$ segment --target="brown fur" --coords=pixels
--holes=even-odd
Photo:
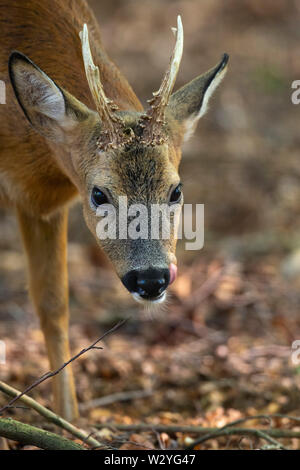
[[[5,170],[6,184],[14,187],[13,192],[2,187],[0,178],[0,201],[4,199],[6,204],[11,201],[12,193],[22,195],[19,201],[25,201],[26,209],[33,203],[33,213],[48,214],[77,195],[76,187],[62,173],[56,162],[49,158],[50,149],[47,141],[34,132],[20,110],[9,82],[7,63],[10,54],[14,49],[28,55],[42,69],[60,85],[92,109],[95,108],[90,95],[82,61],[80,40],[78,34],[84,22],[88,24],[91,36],[92,51],[96,63],[99,67],[105,91],[108,97],[116,101],[121,109],[142,109],[141,105],[125,79],[103,51],[99,29],[94,17],[84,1],[80,0],[41,0],[0,0],[0,29],[4,32],[0,50],[0,77],[6,83],[7,95],[7,104],[0,106],[0,172]]]
[[[7,105],[0,105],[0,206],[12,206],[16,210],[28,260],[31,295],[39,315],[47,346],[51,367],[56,368],[69,358],[68,333],[68,297],[66,256],[67,206],[79,194],[82,200],[85,220],[92,233],[96,236],[97,217],[90,201],[92,186],[105,187],[115,202],[120,195],[127,195],[129,203],[162,203],[167,201],[170,189],[179,182],[178,168],[181,156],[180,148],[186,130],[197,123],[210,84],[225,71],[226,60],[173,95],[166,113],[166,122],[162,131],[166,138],[164,144],[153,147],[142,146],[137,138],[128,148],[100,152],[97,143],[101,129],[101,123],[90,94],[84,70],[78,33],[86,21],[90,32],[90,40],[95,64],[99,66],[101,78],[106,95],[118,104],[120,113],[128,126],[136,132],[142,106],[125,79],[103,50],[99,30],[93,15],[83,0],[0,0],[0,26],[3,39],[0,50],[0,79],[5,81],[7,90]],[[98,241],[113,263],[120,277],[131,269],[152,267],[168,267],[171,262],[176,262],[175,253],[176,239],[166,240],[126,240]],[[70,419],[78,416],[72,372],[68,369],[58,376],[54,383],[55,407],[62,415]],[[27,60],[15,55],[11,65],[11,76],[16,94],[31,126],[20,108],[9,80],[7,68],[8,58],[14,49],[26,54],[43,72]],[[46,90],[59,104],[54,117],[44,113]],[[62,117],[59,113],[59,105],[65,109]]]

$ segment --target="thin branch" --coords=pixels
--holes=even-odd
[[[48,409],[30,397],[26,395],[20,396],[20,392],[12,387],[1,381],[0,382],[0,391],[9,396],[14,397],[18,396],[20,400],[25,404],[32,409],[36,411],[50,422],[71,433],[74,437],[81,439],[85,443],[92,447],[92,448],[101,446],[101,443],[94,439],[91,435],[84,431],[79,429],[58,415]]]
[[[263,414],[250,416],[243,418],[238,419],[224,426],[224,428],[227,427],[243,423],[248,421],[265,419],[269,421],[270,421],[275,418],[286,419],[300,423],[300,417],[297,417],[280,413],[274,413],[272,414]]]
[[[274,439],[278,438],[296,438],[300,439],[300,431],[287,430],[283,429],[263,429],[247,428],[233,427],[231,423],[223,428],[214,428],[195,426],[173,425],[164,425],[158,424],[156,425],[144,423],[127,425],[128,424],[108,423],[96,424],[97,429],[105,428],[104,427],[122,431],[137,432],[149,431],[158,432],[165,432],[170,434],[179,432],[183,433],[201,435],[206,441],[209,435],[209,439],[213,437],[237,435],[250,435],[262,438],[278,447],[283,448],[282,444],[281,444]],[[276,415],[259,415],[243,419],[244,420],[237,420],[238,422],[245,421],[252,419],[273,418],[271,417],[284,418],[288,418],[292,420],[298,421],[299,418],[286,415]],[[189,448],[192,448],[199,443],[199,440],[195,440]]]
[[[176,433],[178,432],[190,434],[202,434],[219,431],[223,428],[211,427],[192,426],[186,425],[177,425],[149,424],[145,423],[135,424],[127,424],[111,423],[105,422],[107,423],[98,423],[94,426],[98,429],[107,428],[123,431],[131,431],[135,432],[152,431],[171,433]],[[277,429],[259,429],[262,431],[269,434],[270,436],[286,438],[300,438],[300,431],[296,431],[285,429]],[[233,428],[236,430],[253,429],[251,428]]]
[[[208,440],[219,437],[224,436],[238,435],[245,436],[249,435],[261,438],[265,440],[273,445],[279,449],[287,449],[285,446],[272,437],[272,436],[276,435],[276,437],[286,437],[286,435],[282,436],[278,429],[268,429],[242,428],[228,427],[226,428],[218,428],[213,432],[209,432],[203,436],[198,439],[194,440],[192,444],[185,448],[185,450],[192,450],[198,445],[207,441]],[[299,438],[300,437],[300,433],[297,433]],[[276,431],[275,433],[272,431]]]
[[[51,432],[43,430],[33,426],[19,422],[10,418],[0,418],[0,436],[13,440],[25,445],[32,445],[45,450],[86,450],[83,446]]]
[[[256,420],[260,420],[264,419],[270,421],[270,428],[266,430],[255,430],[259,432],[253,435],[263,438],[272,444],[278,447],[283,448],[280,443],[276,441],[272,442],[270,435],[272,434],[274,435],[273,431],[281,431],[276,429],[275,430],[271,428],[272,420],[274,418],[288,418],[297,422],[300,421],[299,418],[281,414],[277,414],[267,415],[261,414],[238,419],[220,428],[219,427],[217,432],[209,432],[205,435],[194,441],[187,449],[191,449],[197,445],[202,443],[209,439],[216,437],[219,435],[230,435],[231,433],[227,431],[231,428],[244,423],[248,421]],[[244,428],[248,431],[248,434],[251,434],[249,428]],[[265,438],[269,434],[269,440]],[[284,437],[282,436],[278,436],[278,433],[276,437]],[[267,434],[264,436],[261,434]]]
[[[85,411],[93,408],[105,406],[118,402],[125,401],[134,400],[151,396],[153,394],[153,390],[149,389],[143,390],[128,391],[116,393],[95,399],[88,402],[80,404],[79,407],[80,411]]]
[[[0,415],[19,399],[23,396],[46,380],[55,376],[61,372],[65,367],[77,359],[85,353],[95,348],[96,345],[108,335],[114,332],[122,326],[126,321],[127,323],[128,317],[118,323],[104,334],[88,347],[83,349],[60,367],[54,371],[50,371],[45,374],[30,385],[22,392],[18,396],[14,397],[11,401],[0,409]]]

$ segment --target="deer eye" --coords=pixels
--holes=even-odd
[[[179,202],[182,196],[182,184],[180,183],[171,193],[169,201],[171,202],[169,203],[175,203]]]
[[[97,207],[101,205],[109,202],[107,197],[105,193],[98,188],[96,187],[95,187],[92,189],[91,198],[93,205]]]

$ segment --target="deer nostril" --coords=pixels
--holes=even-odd
[[[151,271],[139,272],[137,279],[138,293],[145,298],[149,298],[153,297],[154,298],[161,294],[166,288],[168,284],[166,277],[164,272],[159,270],[155,270]],[[143,292],[142,294],[141,289]]]
[[[150,268],[146,270],[135,270],[128,273],[123,277],[122,281],[125,286],[130,292],[139,294],[141,296],[146,299],[154,299],[163,293],[167,287],[169,283],[170,277],[168,269],[160,269]]]
[[[146,291],[141,288],[138,288],[136,293],[140,294],[139,295],[143,296],[147,295]]]

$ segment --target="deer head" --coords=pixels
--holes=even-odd
[[[145,112],[119,110],[117,105],[106,97],[98,68],[94,64],[89,43],[88,29],[85,24],[80,34],[83,59],[87,80],[95,105],[96,111],[91,110],[58,85],[23,54],[15,52],[11,55],[9,65],[11,81],[18,100],[26,116],[35,129],[49,140],[49,145],[59,165],[75,184],[82,197],[84,214],[87,225],[112,262],[122,282],[137,300],[156,302],[164,301],[166,288],[176,278],[176,230],[171,230],[169,239],[136,238],[132,239],[121,237],[118,229],[116,238],[99,239],[96,232],[99,221],[99,208],[115,207],[114,218],[118,219],[120,210],[120,197],[126,198],[128,208],[135,204],[139,204],[151,211],[150,206],[160,204],[168,206],[183,204],[183,197],[178,169],[181,157],[181,147],[184,141],[190,137],[199,120],[207,110],[209,99],[225,75],[228,57],[225,53],[219,64],[172,94],[183,50],[183,31],[180,17],[178,16],[175,48],[160,88],[149,102],[149,107]],[[171,225],[176,225],[175,217],[171,217]]]

